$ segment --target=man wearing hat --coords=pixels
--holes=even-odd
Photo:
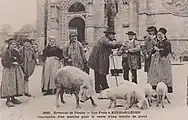
[[[152,49],[157,40],[156,33],[157,35],[157,28],[153,26],[149,26],[146,31],[148,32],[148,34],[145,39],[145,42],[143,48],[143,53],[145,57],[144,71],[148,73],[149,71],[151,59],[151,55]]]
[[[140,56],[140,47],[139,43],[136,38],[136,33],[132,32],[134,31],[128,31],[130,32],[126,33],[128,35],[129,41],[126,41],[124,45],[122,46],[121,47],[118,52],[117,55],[122,55],[122,60],[123,72],[123,76],[125,80],[129,80],[129,70],[131,71],[132,75],[132,82],[137,83],[137,69],[141,68],[140,67],[139,62],[138,63]]]
[[[29,92],[29,78],[33,73],[35,69],[35,66],[37,61],[36,57],[35,52],[32,46],[32,41],[29,39],[27,39],[23,41],[23,48],[22,46],[20,50],[19,50],[23,59],[24,63],[23,61],[23,70],[25,74],[25,78],[24,76],[25,82],[25,95],[29,97],[31,97],[31,94]]]
[[[83,46],[77,39],[78,36],[77,33],[73,32],[71,32],[69,36],[69,40],[70,39],[66,44],[65,42],[65,48],[64,46],[63,51],[65,59],[65,65],[71,65],[75,67],[80,68],[82,70],[84,70],[84,68],[87,63],[87,61],[85,55]]]
[[[114,39],[115,32],[111,29],[108,28],[107,31],[104,31],[105,36],[104,36],[96,43],[91,52],[88,62],[89,67],[93,69],[94,70],[95,78],[95,89],[96,93],[100,93],[102,89],[103,90],[109,88],[107,81],[106,75],[110,74],[109,73],[109,57],[112,52],[112,48],[113,49],[119,48],[122,44],[118,42]]]

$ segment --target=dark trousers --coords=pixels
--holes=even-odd
[[[98,93],[102,90],[109,88],[107,81],[106,75],[100,74],[98,71],[94,71],[95,79],[95,91]]]
[[[123,70],[123,74],[124,80],[129,80],[129,69],[131,71],[132,75],[133,79],[132,77],[132,82],[137,83],[137,69],[131,69],[128,67],[124,67]]]
[[[89,74],[90,68],[89,67],[85,67],[83,71],[87,73],[88,74]]]

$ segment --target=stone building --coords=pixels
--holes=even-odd
[[[116,39],[119,41],[123,41],[127,39],[126,32],[132,30],[136,32],[138,39],[142,42],[143,38],[146,34],[146,29],[149,25],[153,25],[157,27],[157,28],[164,27],[168,30],[167,35],[173,46],[173,51],[178,54],[184,50],[184,49],[188,49],[188,7],[187,0],[133,0],[114,0],[116,4],[116,8],[117,12],[115,20],[115,25]],[[47,7],[48,13],[47,26],[47,30],[48,36],[54,36],[62,43],[67,40],[70,31],[76,31],[78,34],[78,39],[80,42],[87,41],[91,45],[97,41],[103,35],[103,31],[107,28],[106,5],[106,0],[38,0],[38,8],[37,31],[37,35],[41,50],[44,46],[44,13],[45,13],[44,9],[45,1],[48,1]]]

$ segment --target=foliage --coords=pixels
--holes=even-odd
[[[29,24],[27,24],[23,26],[19,31],[14,33],[13,38],[16,39],[19,44],[22,44],[24,40],[28,39],[32,39],[30,38],[34,31],[35,30],[33,26]]]

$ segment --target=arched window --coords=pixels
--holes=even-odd
[[[68,11],[71,12],[78,12],[85,11],[85,9],[84,5],[78,2],[73,4],[69,7]]]

